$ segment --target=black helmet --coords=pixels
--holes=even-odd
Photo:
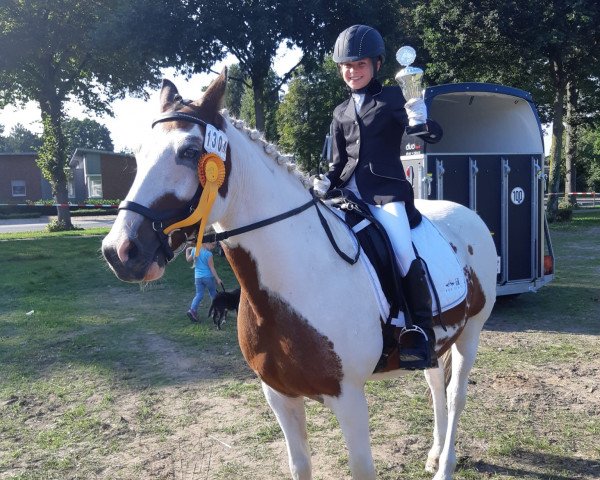
[[[366,57],[373,58],[380,58],[383,63],[385,56],[385,49],[383,40],[379,32],[374,28],[364,25],[354,25],[343,31],[338,37],[334,46],[333,59],[336,63],[352,62]]]

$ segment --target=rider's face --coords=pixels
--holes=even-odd
[[[340,64],[341,68],[342,77],[344,81],[351,89],[356,90],[366,87],[373,77],[374,70],[371,58],[364,58],[351,62],[345,62]]]

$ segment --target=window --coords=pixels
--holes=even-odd
[[[12,192],[12,196],[15,197],[23,197],[27,195],[26,188],[26,182],[23,180],[13,180],[12,182],[11,180]]]
[[[68,180],[67,185],[68,197],[71,198],[75,198],[75,189],[73,180]]]
[[[88,175],[88,198],[102,198],[103,194],[102,193],[102,180],[101,175]]]

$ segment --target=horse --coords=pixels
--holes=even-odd
[[[358,245],[346,226],[330,209],[311,195],[309,178],[294,163],[241,121],[232,118],[222,109],[227,77],[225,68],[198,100],[184,100],[173,83],[163,79],[160,96],[160,116],[154,121],[152,134],[137,153],[137,175],[111,229],[102,242],[102,253],[119,280],[145,283],[160,278],[173,255],[193,236],[198,222],[164,233],[178,221],[188,216],[207,187],[202,186],[203,173],[198,171],[198,158],[207,148],[206,139],[216,131],[224,135],[222,182],[213,188],[214,201],[205,219],[222,238],[223,250],[242,289],[237,320],[239,346],[246,361],[261,381],[264,394],[284,434],[292,479],[312,479],[311,459],[306,430],[305,398],[318,400],[335,412],[346,443],[352,479],[375,479],[376,473],[370,446],[369,415],[364,388],[366,381],[401,375],[399,370],[373,373],[382,353],[381,301],[367,261],[350,262],[341,257],[355,258]],[[424,371],[431,394],[434,416],[433,442],[425,464],[426,471],[435,474],[434,480],[451,480],[456,464],[455,439],[459,418],[465,404],[468,376],[476,356],[480,332],[494,305],[496,284],[496,251],[488,229],[475,211],[447,201],[422,201],[416,206],[450,241],[467,279],[467,295],[461,303],[443,314],[445,326],[435,325],[437,354],[444,355],[451,378],[444,374],[444,365]]]

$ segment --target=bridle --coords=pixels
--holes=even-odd
[[[173,259],[175,254],[169,242],[171,233],[166,235],[165,229],[174,224],[189,217],[194,211],[202,193],[202,188],[199,183],[197,191],[184,208],[161,211],[157,211],[132,201],[122,201],[117,210],[130,210],[143,216],[152,221],[152,227],[160,242],[167,263]],[[275,223],[300,213],[312,206],[315,207],[321,223],[333,247],[340,257],[350,264],[355,264],[358,260],[360,253],[359,246],[354,257],[350,257],[339,248],[335,240],[328,224],[318,206],[321,202],[310,188],[311,200],[300,206],[278,215],[238,228],[218,233],[203,235],[202,243],[219,241]],[[206,127],[208,122],[187,113],[176,111],[168,111],[155,118],[152,123],[152,128],[158,123],[169,121],[182,121]],[[352,234],[356,235],[353,230],[349,229]],[[180,101],[185,104],[185,100]]]

